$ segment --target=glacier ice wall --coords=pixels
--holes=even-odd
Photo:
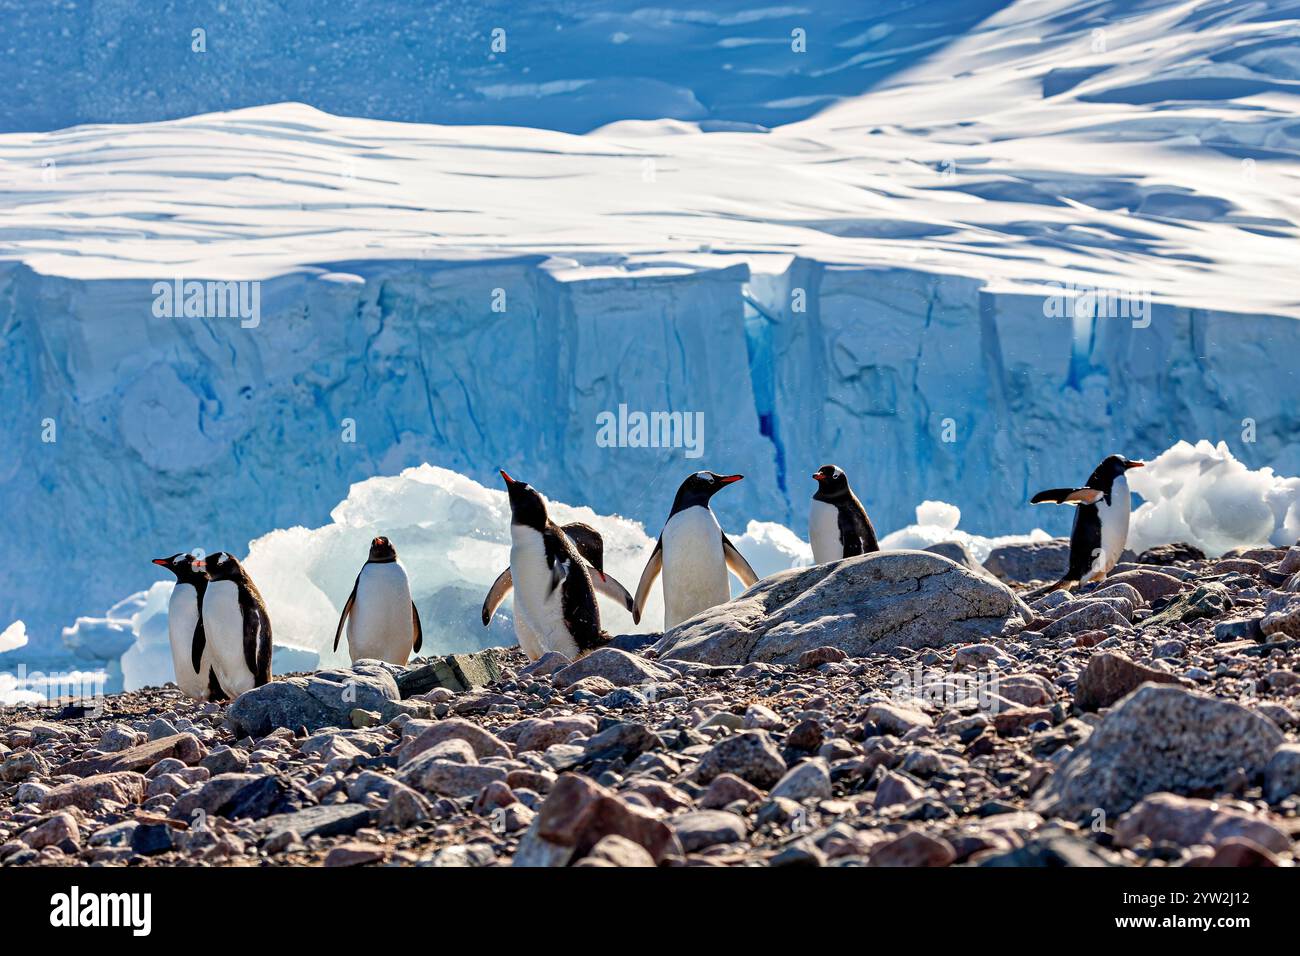
[[[920,501],[939,497],[960,507],[967,530],[988,535],[1068,528],[1069,515],[1026,505],[1034,489],[1080,480],[1109,451],[1148,457],[1189,436],[1224,441],[1244,464],[1300,474],[1294,368],[1278,356],[1300,354],[1300,324],[1292,318],[1156,306],[1149,326],[1099,318],[1082,343],[1069,319],[1045,318],[1042,297],[990,290],[974,279],[917,270],[834,266],[797,258],[777,273],[753,274],[743,265],[717,269],[566,270],[538,256],[494,260],[337,263],[262,283],[262,322],[251,329],[232,319],[158,319],[152,313],[151,282],[47,277],[20,263],[0,263],[0,433],[11,452],[0,460],[0,500],[9,525],[0,541],[0,621],[25,620],[34,656],[61,650],[53,635],[77,613],[103,606],[156,580],[148,559],[187,548],[234,549],[269,529],[322,524],[352,483],[428,461],[491,485],[500,466],[519,473],[550,496],[659,528],[681,476],[704,466],[748,476],[716,501],[727,528],[758,518],[803,530],[813,468],[831,459],[848,470],[883,534],[908,523]],[[634,410],[704,413],[704,455],[689,460],[681,448],[600,447],[596,416],[622,404]]]

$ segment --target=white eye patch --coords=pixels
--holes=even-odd
[[[705,471],[701,471],[696,473],[694,477],[703,480],[711,480],[712,476],[709,472]]]
[[[184,562],[186,557],[185,555],[179,555],[173,559],[172,564],[180,564]]]
[[[224,552],[220,557],[218,561],[219,564],[224,564],[227,560],[228,556]]]

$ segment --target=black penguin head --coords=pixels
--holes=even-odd
[[[604,580],[603,563],[603,539],[598,531],[586,524],[576,522],[565,526],[563,530],[572,542],[577,550],[600,575]]]
[[[1103,460],[1090,477],[1087,483],[1088,487],[1108,491],[1115,480],[1133,468],[1144,467],[1145,463],[1137,460],[1131,460],[1117,454],[1112,454]]]
[[[742,480],[743,475],[719,475],[710,471],[701,471],[688,476],[679,487],[673,505],[671,515],[690,507],[697,506],[707,507],[712,496],[728,485]]]
[[[220,551],[209,556],[203,561],[198,562],[198,566],[204,569],[210,581],[232,580],[237,581],[244,577],[244,572],[238,560],[228,552]]]
[[[376,563],[390,563],[397,560],[397,551],[386,536],[377,536],[372,541],[369,553],[369,562]]]
[[[197,557],[190,552],[181,552],[166,558],[156,558],[152,560],[154,564],[165,568],[175,575],[178,582],[192,584],[207,580]]]
[[[841,468],[832,464],[823,465],[816,473],[811,477],[818,482],[818,488],[813,497],[826,500],[841,496],[849,492],[849,485],[847,476]]]
[[[539,493],[525,482],[515,480],[502,469],[500,473],[506,484],[512,513],[512,524],[529,527],[540,532],[545,528],[548,519],[544,502]]]

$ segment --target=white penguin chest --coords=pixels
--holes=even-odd
[[[722,546],[722,530],[710,508],[696,506],[681,511],[671,517],[664,528],[662,536],[662,570],[665,611],[665,628],[669,628],[706,609],[728,601],[730,597],[728,574]]]
[[[239,589],[236,583],[224,580],[211,582],[206,589],[203,606],[203,615],[208,651],[211,657],[211,662],[223,689],[231,695],[236,695],[254,687],[255,677],[248,666],[244,652],[244,634],[243,615],[239,603]]]
[[[403,664],[409,659],[414,640],[414,627],[409,579],[400,561],[383,563],[368,563],[363,567],[357,583],[356,596],[348,622],[349,651],[353,660],[374,659]]]
[[[516,621],[524,624],[524,633],[520,635],[522,645],[525,633],[529,640],[538,642],[541,652],[556,650],[571,658],[576,657],[577,649],[564,619],[563,588],[564,568],[555,573],[547,565],[544,539],[541,533],[526,526],[512,525],[511,570],[515,594],[514,600]]]
[[[194,669],[192,653],[194,634],[199,621],[199,607],[197,590],[192,584],[179,582],[174,587],[168,603],[168,629],[177,687],[191,697],[204,698],[206,689],[206,672],[201,668],[197,674]],[[208,656],[205,650],[204,659]]]
[[[1111,494],[1111,503],[1107,504],[1104,498],[1096,505],[1101,527],[1101,551],[1100,560],[1104,561],[1103,572],[1109,572],[1117,563],[1126,546],[1131,510],[1131,496],[1127,480],[1123,477],[1119,477],[1113,482]]]
[[[841,559],[844,555],[839,525],[839,508],[829,503],[815,499],[811,503],[809,525],[810,542],[813,553],[814,563],[819,564]]]

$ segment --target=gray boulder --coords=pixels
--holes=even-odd
[[[1164,791],[1186,795],[1216,794],[1226,789],[1238,769],[1252,777],[1262,772],[1284,736],[1272,721],[1243,706],[1169,685],[1145,684],[1113,706],[1094,731],[1063,763],[1034,801],[1031,810],[1081,821],[1098,808],[1112,815],[1127,811],[1148,794]]]
[[[553,686],[564,689],[585,678],[596,677],[607,679],[614,687],[639,685],[645,683],[670,680],[676,677],[676,673],[654,664],[642,658],[614,648],[604,647],[595,650],[573,663],[555,672],[552,677]]]
[[[1004,581],[1022,583],[1037,580],[1058,580],[1068,567],[1069,541],[1065,537],[1049,541],[1000,546],[993,549],[984,565],[985,569]]]
[[[690,661],[714,665],[741,664],[756,661],[793,664],[807,651],[831,645],[854,658],[902,647],[930,647],[979,642],[1010,627],[1018,628],[1032,619],[1032,613],[1006,586],[937,555],[923,551],[903,550],[874,553],[808,568],[796,569],[769,576],[732,601],[709,609],[665,633],[654,649],[660,659]]]
[[[275,681],[244,693],[229,705],[227,717],[235,736],[263,736],[280,727],[295,729],[305,726],[310,732],[325,727],[350,727],[352,710],[361,709],[379,712],[382,720],[387,721],[402,713],[420,713],[416,708],[402,702],[391,668],[379,662],[362,660],[355,663],[352,668],[320,671],[308,676],[297,676]]]

